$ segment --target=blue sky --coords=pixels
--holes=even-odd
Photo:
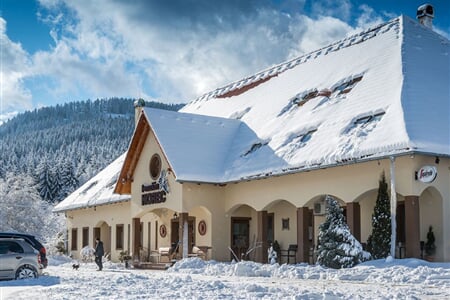
[[[169,103],[187,102],[219,86],[322,46],[351,34],[402,14],[415,19],[416,8],[425,1],[407,0],[379,0],[367,1],[345,0],[336,1],[324,0],[229,0],[225,1],[207,0],[139,0],[131,1],[109,0],[0,0],[1,83],[0,90],[0,123],[17,112],[72,101],[112,97],[136,97]],[[450,0],[438,0],[431,2],[435,9],[434,30],[448,38],[450,34]]]

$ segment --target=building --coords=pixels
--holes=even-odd
[[[86,244],[93,245],[93,237],[100,235],[113,260],[117,260],[121,251],[129,251],[135,258],[178,242],[180,256],[186,257],[196,245],[208,252],[208,258],[229,261],[235,255],[263,262],[267,260],[267,246],[275,240],[286,250],[290,244],[298,245],[296,261],[311,262],[319,225],[325,218],[324,197],[333,195],[344,209],[349,226],[354,236],[364,244],[371,233],[371,220],[381,173],[386,173],[396,211],[397,231],[397,256],[421,258],[421,241],[425,240],[429,226],[433,226],[437,246],[436,261],[450,261],[450,136],[449,41],[432,30],[428,21],[422,24],[403,15],[388,22],[212,91],[191,102],[178,112],[165,111],[143,107],[143,102],[136,103],[136,127],[127,153],[57,206],[54,212],[66,212],[69,231],[69,244],[74,253]],[[96,186],[109,192],[87,195]]]

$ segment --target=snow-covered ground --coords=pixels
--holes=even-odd
[[[36,280],[0,281],[0,299],[156,299],[310,299],[450,299],[450,263],[430,263],[415,259],[395,260],[391,259],[368,262],[349,269],[336,270],[302,264],[292,265],[266,265],[252,262],[230,263],[221,263],[193,258],[180,261],[167,271],[158,271],[126,269],[120,264],[105,263],[103,272],[96,272],[94,263],[81,264],[78,271],[72,269],[72,262],[67,259],[51,259],[45,275]]]

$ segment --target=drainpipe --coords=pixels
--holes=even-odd
[[[396,235],[396,217],[397,201],[395,185],[395,157],[391,156],[390,157],[390,178],[391,196],[390,200],[391,220],[391,254],[392,258],[395,258]]]

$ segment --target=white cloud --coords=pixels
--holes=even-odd
[[[3,115],[7,112],[18,110],[29,109],[31,108],[31,99],[32,97],[30,91],[25,88],[23,81],[29,74],[29,60],[26,52],[22,48],[20,44],[11,41],[6,34],[6,21],[0,16],[0,82],[0,115]]]
[[[267,0],[241,0],[218,1],[207,0],[141,1],[98,0],[94,1],[40,0],[43,10],[39,12],[39,19],[50,26],[50,34],[56,45],[47,51],[40,51],[30,56],[22,50],[19,44],[12,44],[2,29],[2,44],[21,61],[20,66],[8,69],[10,84],[9,92],[16,92],[14,99],[21,99],[21,108],[30,107],[32,93],[23,86],[23,80],[29,76],[39,83],[39,90],[59,101],[114,96],[155,98],[160,101],[173,102],[184,102],[189,101],[219,86],[309,51],[316,49],[345,36],[356,29],[347,24],[352,6],[349,0],[341,1],[341,11],[337,14],[333,2],[325,0],[314,6],[314,17],[309,17],[301,13],[305,0],[291,0],[279,5]],[[363,14],[359,20],[358,27],[380,19],[367,7],[362,7]],[[20,70],[14,78],[12,70]],[[45,99],[34,99],[41,104]],[[9,110],[17,105],[11,104]]]
[[[296,55],[312,50],[334,40],[344,37],[352,28],[344,22],[334,17],[321,17],[314,19],[295,13],[287,14],[274,9],[269,5],[239,7],[235,2],[222,4],[221,11],[210,5],[202,6],[191,3],[189,11],[183,10],[183,1],[172,4],[161,1],[134,1],[132,5],[125,2],[103,1],[68,1],[64,4],[75,12],[78,20],[76,24],[64,25],[62,32],[71,32],[70,36],[59,38],[58,44],[63,43],[73,51],[61,57],[79,57],[79,65],[86,61],[92,61],[89,68],[80,68],[77,72],[60,77],[61,83],[70,86],[70,80],[63,81],[63,78],[73,76],[76,81],[89,90],[106,90],[111,87],[89,77],[89,69],[103,74],[111,70],[109,61],[113,60],[117,69],[114,86],[118,85],[132,96],[140,87],[140,93],[145,93],[151,90],[161,99],[175,102],[188,101],[216,87],[280,62]],[[345,11],[346,16],[351,6],[346,0]],[[137,79],[144,74],[149,77],[142,82]],[[147,81],[151,86],[139,86]],[[53,56],[59,55],[55,49]]]

